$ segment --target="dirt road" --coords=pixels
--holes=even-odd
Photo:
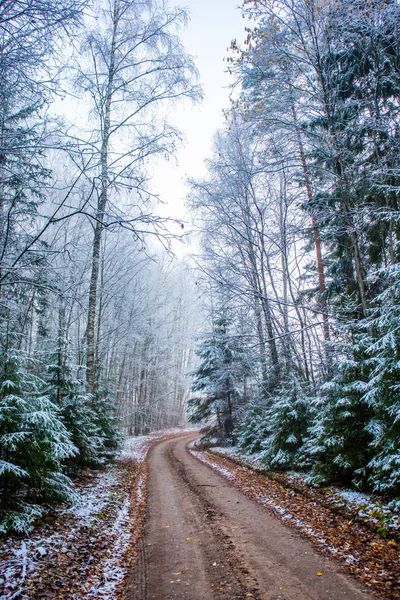
[[[266,600],[365,600],[374,598],[358,584],[340,571],[340,565],[317,553],[311,544],[270,514],[263,508],[232,487],[220,476],[188,453],[185,445],[196,437],[192,434],[164,441],[154,447],[150,456],[150,472],[148,522],[145,536],[141,541],[140,556],[135,571],[128,582],[127,591],[129,600],[228,600],[251,598]]]

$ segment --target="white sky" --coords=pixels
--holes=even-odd
[[[177,155],[178,166],[174,160],[158,162],[154,172],[153,191],[159,194],[163,202],[168,203],[161,210],[164,215],[184,219],[186,189],[184,183],[187,176],[198,177],[204,174],[203,160],[211,153],[213,133],[223,124],[222,110],[229,107],[229,85],[233,80],[226,71],[227,64],[224,60],[230,53],[228,49],[232,39],[236,39],[241,43],[245,37],[244,28],[247,22],[242,18],[239,8],[240,0],[188,0],[180,2],[171,0],[169,4],[180,4],[188,8],[191,18],[187,29],[182,31],[180,36],[188,53],[192,55],[199,71],[205,97],[202,104],[179,106],[172,122],[184,132],[187,142]]]

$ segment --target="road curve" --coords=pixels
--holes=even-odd
[[[343,572],[339,564],[317,553],[310,542],[282,523],[265,509],[234,488],[218,474],[189,454],[185,445],[198,436],[191,434],[163,441],[154,447],[149,458],[149,489],[147,522],[145,534],[140,543],[139,557],[136,566],[127,583],[126,596],[129,600],[227,600],[251,598],[262,600],[371,600],[375,598]]]

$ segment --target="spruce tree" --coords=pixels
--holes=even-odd
[[[100,459],[104,444],[100,429],[96,424],[96,414],[91,406],[89,395],[84,392],[84,384],[76,376],[77,367],[72,364],[69,349],[69,343],[61,330],[55,341],[55,348],[48,358],[48,393],[53,403],[58,407],[60,415],[65,426],[69,433],[73,443],[77,449],[77,453],[69,457],[65,461],[66,468],[71,475],[75,475],[77,468],[96,465]]]
[[[201,360],[199,367],[193,374],[195,378],[192,389],[194,393],[199,391],[201,395],[192,397],[189,401],[189,417],[192,422],[210,421],[208,430],[224,441],[232,442],[234,429],[237,418],[239,405],[243,400],[243,386],[244,380],[249,371],[248,356],[239,338],[230,333],[230,321],[223,315],[217,318],[214,325],[214,329],[210,336],[203,341],[196,353]]]
[[[274,399],[273,403],[269,408],[266,415],[266,419],[269,425],[269,433],[263,441],[260,457],[267,468],[280,470],[299,467],[301,453],[313,415],[311,399],[298,382],[287,382],[287,384]]]
[[[389,495],[400,495],[400,333],[399,329],[400,317],[400,294],[399,265],[396,264],[381,271],[378,275],[387,285],[386,289],[379,294],[374,303],[370,317],[364,328],[364,343],[366,347],[366,360],[370,373],[362,400],[370,407],[373,415],[368,425],[368,430],[371,437],[370,447],[371,457],[367,466],[368,480],[374,491]]]
[[[325,384],[322,388],[322,394],[315,402],[315,419],[305,446],[305,453],[313,463],[313,476],[315,481],[322,481],[363,487],[367,484],[366,466],[371,457],[371,442],[372,438],[369,428],[370,422],[374,411],[364,397],[367,386],[369,370],[368,366],[365,362],[365,348],[359,336],[354,342],[353,354],[352,358],[343,358],[337,365],[337,373],[333,380]]]
[[[27,531],[31,526],[33,521],[42,511],[41,505],[71,498],[71,482],[63,473],[63,462],[77,454],[78,450],[74,445],[61,417],[60,410],[46,393],[45,382],[32,373],[32,366],[15,353],[10,352],[7,356],[3,355],[0,396],[0,530]]]

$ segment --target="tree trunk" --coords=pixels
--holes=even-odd
[[[319,290],[319,302],[321,307],[323,323],[324,337],[327,342],[330,338],[330,334],[326,300],[324,295],[326,290],[324,269],[320,236],[315,217],[311,214],[311,218],[316,255]],[[303,171],[304,179],[308,202],[312,200],[313,196],[310,178],[300,130],[298,127],[297,116],[294,104],[292,104],[292,113],[294,121],[298,143],[300,159]]]
[[[101,183],[101,187],[95,226],[94,231],[91,278],[90,282],[88,306],[88,315],[86,336],[87,342],[86,372],[87,392],[93,395],[95,392],[95,373],[96,369],[95,360],[95,334],[98,282],[101,247],[101,241],[105,211],[107,205],[108,195],[108,157],[111,123],[111,104],[113,92],[113,86],[115,71],[115,55],[116,39],[119,17],[117,2],[114,3],[113,33],[110,56],[110,64],[108,74],[108,81],[104,107],[104,116],[102,130],[101,165],[101,171],[100,175]]]

